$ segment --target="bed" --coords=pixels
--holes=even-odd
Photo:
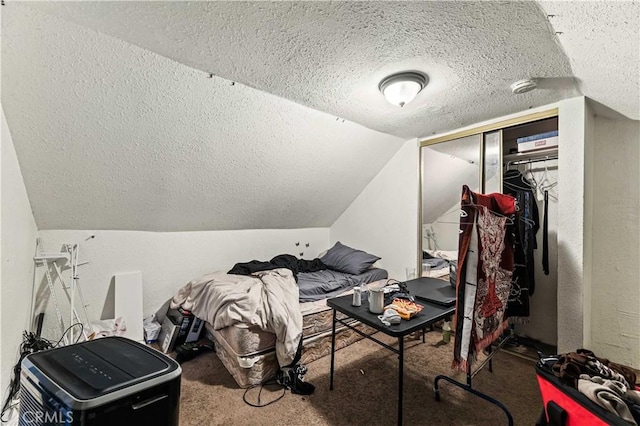
[[[422,262],[422,277],[443,278],[449,275],[451,263],[455,266],[457,262],[457,251],[431,250],[423,251]]]
[[[338,242],[322,259],[327,262],[326,268],[310,272],[297,272],[281,268],[254,272],[246,276],[218,272],[193,280],[180,290],[171,303],[172,307],[183,306],[205,321],[205,335],[215,342],[217,355],[240,387],[245,388],[261,383],[274,377],[281,366],[287,365],[298,346],[293,341],[296,335],[302,341],[302,357],[299,363],[306,364],[329,354],[331,349],[332,310],[325,304],[328,298],[352,293],[355,286],[381,287],[387,283],[388,271],[372,266],[380,258],[370,255],[355,268],[352,255],[346,267],[344,254],[356,252],[366,253],[342,245]],[[362,338],[357,332],[341,326],[336,331],[336,348],[341,349]],[[353,321],[353,325],[365,332],[373,333],[372,329]],[[339,263],[334,255],[338,255]]]

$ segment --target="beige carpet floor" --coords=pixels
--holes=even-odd
[[[306,380],[317,387],[311,396],[296,395],[287,391],[281,400],[262,408],[251,407],[243,402],[244,389],[240,389],[214,353],[208,353],[183,364],[180,413],[180,426],[213,425],[394,425],[397,418],[398,356],[366,338],[336,353],[334,391],[329,391],[330,357],[324,357],[309,364]],[[427,342],[423,344],[420,340],[407,340],[405,344],[404,413],[404,425],[507,425],[506,415],[493,405],[444,381],[440,381],[440,403],[434,400],[433,379],[438,374],[454,375],[460,382],[465,380],[464,374],[453,372],[450,368],[454,343],[441,344],[441,334],[436,331],[427,334]],[[516,425],[534,425],[542,409],[533,362],[516,356],[500,352],[494,358],[492,374],[486,368],[474,378],[473,387],[499,400],[511,411]],[[266,402],[282,393],[263,390],[262,403]],[[259,388],[249,390],[247,398],[256,403]],[[398,342],[394,339],[379,333],[375,336],[388,343]]]

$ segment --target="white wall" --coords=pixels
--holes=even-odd
[[[419,168],[418,155],[418,143],[416,139],[410,139],[401,148],[330,228],[330,244],[340,241],[349,246],[367,251],[382,258],[380,265],[389,271],[389,277],[405,280],[405,267],[417,267],[418,253],[418,172]]]
[[[192,279],[213,271],[228,271],[235,263],[253,260],[269,260],[279,254],[288,253],[308,259],[314,258],[329,247],[329,228],[312,228],[284,230],[257,230],[163,233],[128,231],[82,231],[46,230],[40,232],[45,252],[58,252],[64,243],[80,243],[80,262],[87,261],[91,263],[79,267],[79,284],[88,305],[88,313],[92,320],[103,318],[113,318],[113,293],[112,278],[116,273],[141,271],[143,279],[143,310],[145,316],[153,313],[182,286]],[[44,337],[59,339],[60,332],[53,319],[55,314],[46,314],[43,333]],[[50,312],[51,302],[46,311]]]
[[[34,264],[33,259],[37,229],[31,209],[8,126],[2,110],[1,137],[1,183],[0,187],[1,201],[1,253],[0,332],[1,352],[0,361],[1,389],[0,393],[3,404],[11,375],[11,370],[18,360],[19,346],[22,341],[22,332],[30,327],[29,315],[31,300]]]
[[[590,304],[590,347],[596,354],[640,369],[640,170],[640,122],[624,118],[610,119],[596,115],[594,123],[595,133],[593,176],[593,199],[592,259],[591,272],[592,280]]]
[[[589,236],[587,231],[591,226],[589,215],[586,206],[588,199],[585,188],[585,175],[589,159],[588,153],[590,141],[587,137],[587,122],[586,101],[584,97],[578,97],[559,102],[559,144],[558,195],[559,199],[558,210],[558,291],[557,295],[558,341],[558,352],[572,351],[584,347],[585,339],[583,308],[584,304],[584,287],[589,285],[585,273],[585,261],[588,257],[584,242]]]
[[[591,235],[593,230],[594,190],[594,176],[593,169],[595,161],[594,155],[595,133],[595,122],[593,108],[593,103],[587,98],[585,116],[585,150],[584,154],[585,158],[584,190],[584,220],[586,224],[583,232],[587,235]],[[592,346],[591,337],[591,317],[592,281],[591,265],[593,264],[593,239],[589,237],[584,239],[584,263],[585,267],[583,273],[583,317],[587,319],[583,324],[583,347],[589,348]]]

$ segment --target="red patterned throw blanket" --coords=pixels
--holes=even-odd
[[[464,185],[461,200],[461,211],[457,278],[456,287],[457,298],[456,305],[456,326],[453,368],[465,371],[475,360],[478,353],[496,340],[508,325],[505,315],[511,284],[514,256],[512,239],[507,231],[507,224],[512,222],[515,211],[515,199],[509,195],[499,194],[476,194]]]

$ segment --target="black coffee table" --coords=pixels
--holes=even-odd
[[[332,340],[330,380],[330,390],[333,390],[334,365],[335,353],[335,339],[336,323],[340,323],[345,326],[399,355],[398,398],[398,425],[402,425],[403,386],[404,350],[404,336],[432,325],[436,322],[452,316],[455,311],[455,306],[444,306],[416,299],[416,303],[423,305],[423,310],[410,320],[403,320],[400,324],[388,326],[384,325],[378,318],[378,314],[370,313],[368,309],[369,305],[367,300],[363,300],[361,307],[352,306],[352,294],[327,300],[327,305],[333,309]],[[391,346],[355,328],[346,322],[347,318],[338,319],[336,315],[338,311],[371,327],[390,336],[398,337],[398,349]],[[409,291],[417,286],[425,285],[442,286],[451,285],[446,281],[429,278],[419,278],[407,282]]]

